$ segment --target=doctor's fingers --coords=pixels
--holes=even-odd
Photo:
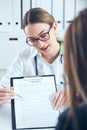
[[[56,110],[58,108],[61,100],[63,99],[64,95],[63,96],[62,92],[57,92],[54,98],[53,102],[53,106]]]
[[[12,92],[13,93],[9,92],[1,92],[0,90],[0,98],[5,97],[11,97],[16,95]]]
[[[14,98],[15,97],[9,96],[7,97],[0,97],[0,104],[4,104],[9,103],[10,100]]]
[[[3,93],[5,92],[0,92],[0,104],[5,104],[10,102],[8,101],[14,98],[14,94],[12,93],[5,93],[7,92]]]
[[[58,108],[63,106],[65,104],[66,100],[70,99],[69,98],[69,92],[68,90],[65,94],[65,91],[58,91],[55,96],[53,101],[53,105],[55,109],[59,109]]]
[[[56,103],[54,108],[57,109],[64,107],[66,108],[67,107],[70,105],[70,96],[68,95],[66,96],[62,97],[64,96],[62,96],[58,99]]]
[[[57,101],[61,95],[64,95],[64,91],[57,91],[54,97],[53,102],[54,107]]]
[[[0,94],[2,94],[9,93],[14,94],[14,90],[11,88],[0,88]]]
[[[2,102],[6,100],[12,99],[14,96],[15,95],[13,90],[11,90],[8,88],[1,88],[0,91],[0,103],[2,100]]]

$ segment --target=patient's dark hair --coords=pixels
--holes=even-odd
[[[64,59],[65,74],[67,75],[70,89],[71,103],[72,106],[74,106],[84,101],[86,104],[87,102],[87,71],[87,8],[85,9],[79,13],[79,14],[73,21],[70,25],[66,32],[64,45],[65,51],[64,49],[65,54]]]

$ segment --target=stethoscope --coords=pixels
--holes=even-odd
[[[38,71],[37,58],[37,54],[34,58],[35,64],[36,76],[38,76]],[[63,61],[63,54],[61,54],[60,57],[60,62],[62,65]],[[60,81],[60,85],[64,85],[63,81]],[[59,108],[59,113],[61,113],[60,109]],[[57,88],[56,89],[57,91]]]
[[[37,58],[37,54],[34,58],[35,63],[35,67],[36,75],[38,75],[38,71]],[[60,62],[62,65],[63,61],[63,54],[61,54],[60,57]],[[64,82],[61,81],[60,83],[62,84]]]

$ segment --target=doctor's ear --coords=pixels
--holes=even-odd
[[[54,30],[57,30],[57,27],[58,25],[56,21],[53,23],[53,26]]]

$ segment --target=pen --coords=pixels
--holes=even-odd
[[[17,97],[18,97],[23,100],[24,100],[24,98],[18,94],[16,93],[15,93]]]

